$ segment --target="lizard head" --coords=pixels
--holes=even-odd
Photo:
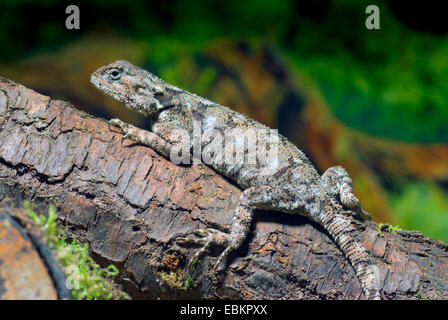
[[[158,100],[163,96],[163,90],[167,85],[165,82],[154,75],[124,60],[118,60],[108,65],[101,67],[91,75],[91,83],[100,90],[124,104],[128,108],[139,112],[147,116],[153,116],[159,113],[163,106]]]

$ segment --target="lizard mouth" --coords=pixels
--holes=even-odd
[[[96,88],[110,96],[115,99],[123,103],[127,106],[129,102],[128,100],[129,98],[121,92],[110,87],[107,82],[102,81],[94,74],[91,75],[90,81]]]

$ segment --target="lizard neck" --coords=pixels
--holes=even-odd
[[[198,104],[207,105],[213,105],[214,103],[204,98],[188,92],[182,89],[172,86],[166,87],[163,93],[157,93],[154,97],[163,107],[163,109],[169,109],[178,106],[184,108],[192,108]]]
[[[181,102],[185,100],[184,98],[185,94],[181,89],[175,88],[166,88],[164,92],[162,93],[155,94],[154,97],[160,104],[163,108],[160,110],[164,110],[172,108],[176,106],[180,105]]]

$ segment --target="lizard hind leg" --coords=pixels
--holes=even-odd
[[[335,166],[327,169],[322,176],[322,178],[327,184],[330,188],[336,191],[336,194],[338,194],[342,204],[351,210],[357,215],[363,219],[367,220],[371,220],[371,217],[369,213],[362,209],[361,204],[358,198],[354,195],[353,191],[353,187],[352,180],[349,175],[346,171],[342,166]]]
[[[248,235],[251,224],[253,218],[254,208],[269,209],[280,211],[293,212],[303,206],[303,203],[286,190],[282,190],[268,186],[246,188],[241,195],[232,220],[231,232],[228,234],[213,229],[203,230],[194,230],[196,234],[206,235],[202,239],[182,238],[175,239],[183,243],[201,243],[203,246],[190,260],[188,264],[189,265],[207,251],[212,244],[217,244],[225,247],[214,266],[214,269],[217,270],[223,260],[234,250],[240,247]]]

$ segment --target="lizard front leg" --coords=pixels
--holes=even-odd
[[[369,213],[362,209],[361,204],[358,198],[354,195],[352,181],[350,177],[346,171],[342,166],[335,166],[327,169],[322,176],[322,178],[327,184],[331,188],[335,189],[343,205],[353,211],[357,215],[363,219],[371,220],[371,217]]]
[[[215,270],[228,255],[232,251],[240,247],[248,235],[253,216],[254,208],[275,210],[292,213],[302,210],[304,204],[302,200],[290,190],[282,190],[268,186],[250,187],[243,191],[233,217],[231,231],[229,234],[213,229],[202,230],[202,229],[192,231],[203,238],[177,238],[178,243],[192,243],[201,244],[204,246],[189,260],[188,267],[203,254],[207,251],[210,246],[214,244],[226,247],[218,259],[214,267]]]
[[[177,144],[179,143],[179,137],[175,135],[170,133],[167,128],[163,138],[154,132],[144,130],[136,127],[130,124],[124,122],[119,119],[113,119],[109,121],[112,125],[122,128],[120,129],[126,134],[122,137],[125,139],[127,138],[137,143],[142,144],[148,146],[167,159],[171,161],[174,156],[174,152],[178,152]],[[188,153],[183,161],[183,162],[191,163],[187,161],[190,160],[191,156],[189,152],[189,144],[183,149],[186,149]],[[178,156],[176,153],[176,159]]]

